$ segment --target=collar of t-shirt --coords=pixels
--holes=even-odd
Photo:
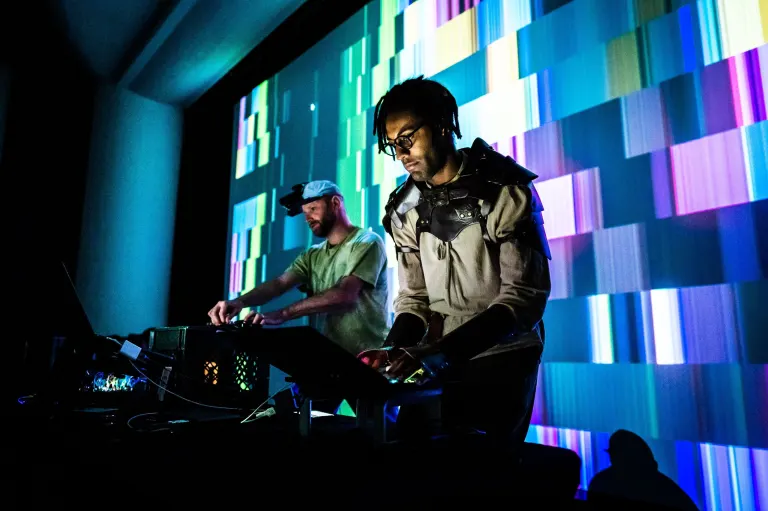
[[[348,240],[352,238],[352,236],[360,230],[360,227],[354,227],[350,232],[344,239],[340,244],[334,245],[330,244],[326,238],[324,249],[328,251],[336,249],[340,247],[345,244]]]

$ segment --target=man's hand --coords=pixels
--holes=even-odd
[[[226,324],[244,308],[244,304],[241,300],[235,299],[234,300],[220,301],[207,313],[214,325],[219,325]]]
[[[359,360],[370,367],[377,370],[389,365],[391,359],[394,360],[400,354],[402,354],[402,350],[398,349],[372,349],[361,352],[357,357]]]
[[[436,367],[431,364],[426,362],[436,358],[440,359],[440,353],[436,346],[432,345],[422,345],[400,350],[402,353],[399,357],[395,358],[387,371],[387,376],[392,379],[401,382],[407,379],[420,369],[424,370],[425,375],[431,378],[436,376]]]
[[[244,323],[251,323],[254,325],[263,325],[274,326],[279,325],[285,322],[287,318],[282,310],[270,312],[262,313],[250,312],[244,319]]]

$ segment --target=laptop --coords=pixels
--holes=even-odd
[[[87,371],[93,360],[93,354],[110,348],[104,340],[98,338],[79,297],[67,267],[60,259],[33,257],[23,263],[14,282],[17,292],[24,303],[39,300],[41,290],[45,290],[46,303],[51,303],[27,330],[25,337],[25,354],[21,364],[22,389],[29,402],[52,404],[56,402],[75,403]]]
[[[59,308],[66,317],[64,321],[60,321],[61,334],[67,336],[85,338],[93,338],[97,335],[93,328],[88,316],[83,306],[69,272],[66,266],[63,262],[59,262],[58,269],[55,273],[54,277],[57,281],[53,284],[63,292],[60,298],[64,301]]]

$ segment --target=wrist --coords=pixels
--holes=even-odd
[[[423,338],[426,328],[425,322],[421,317],[409,312],[404,312],[397,315],[386,339],[385,346],[397,348],[407,348],[417,345]]]
[[[241,297],[230,300],[229,299],[229,303],[236,306],[241,306],[239,307],[244,308],[248,307],[248,305],[244,299],[242,298],[244,297]]]
[[[449,364],[447,356],[443,353],[438,351],[434,353],[420,357],[420,361],[424,368],[430,375],[431,377],[435,377],[448,368]]]

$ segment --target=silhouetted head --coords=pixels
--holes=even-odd
[[[415,181],[427,181],[445,166],[448,157],[455,149],[454,135],[461,139],[458,117],[458,108],[454,96],[442,85],[435,81],[426,79],[421,76],[397,84],[379,100],[374,115],[374,125],[373,134],[377,136],[379,150],[401,161],[407,171]]]
[[[656,470],[658,466],[653,454],[649,446],[641,437],[634,433],[626,430],[620,429],[613,433],[609,440],[609,447],[607,450],[610,456],[612,466],[619,468],[649,469]]]

